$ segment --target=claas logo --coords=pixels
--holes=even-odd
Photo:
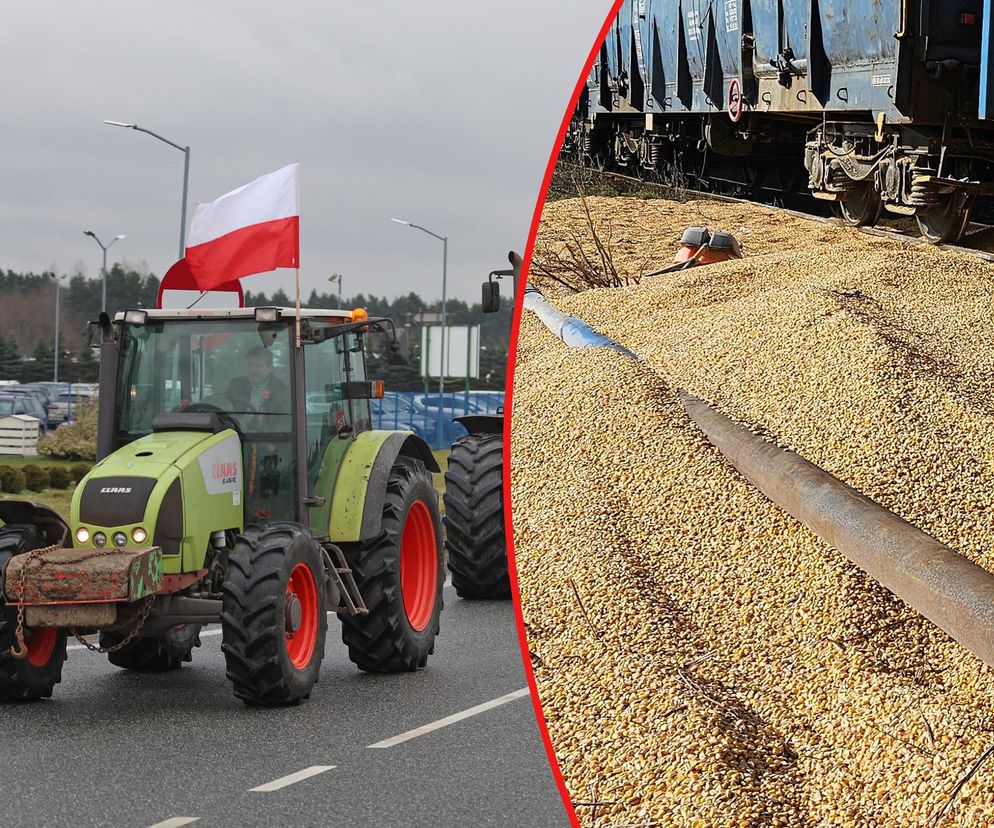
[[[216,463],[212,465],[212,476],[214,480],[219,480],[222,484],[233,483],[237,482],[238,466],[238,462],[230,462],[228,463]]]

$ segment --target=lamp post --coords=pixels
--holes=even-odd
[[[116,236],[105,246],[92,230],[86,230],[83,234],[93,238],[101,248],[103,252],[102,269],[101,268],[102,278],[102,296],[101,311],[105,313],[106,309],[107,273],[107,250],[118,240],[126,238],[126,236],[122,234]]]
[[[439,391],[439,404],[438,437],[439,447],[441,447],[442,437],[442,426],[441,413],[443,406],[444,380],[446,373],[446,291],[447,269],[447,236],[442,236],[422,226],[403,220],[391,218],[393,222],[405,225],[422,231],[443,242],[442,304],[441,319],[441,345]]]
[[[338,273],[334,273],[328,277],[328,280],[331,284],[337,282],[338,286],[338,308],[342,308],[342,274]]]
[[[179,150],[184,153],[184,170],[181,212],[181,218],[179,252],[178,258],[182,259],[185,254],[186,216],[190,152],[190,146],[182,146],[150,130],[135,124],[120,122],[105,119],[104,124],[131,129],[148,134],[157,139]]]
[[[59,328],[60,324],[60,289],[62,281],[66,278],[63,274],[61,277],[54,273],[51,273],[56,289],[55,314],[54,353],[54,359],[53,382],[58,382],[58,378],[60,349],[60,332]]]

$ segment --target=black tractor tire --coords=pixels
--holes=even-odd
[[[439,632],[444,576],[441,523],[438,502],[431,475],[420,460],[401,456],[392,468],[387,481],[382,516],[381,532],[371,542],[340,544],[369,613],[358,615],[340,613],[343,641],[347,646],[350,659],[361,669],[368,672],[389,673],[412,671],[423,668],[434,649],[434,642]],[[421,573],[408,592],[408,600],[412,602],[413,624],[405,602],[402,559],[409,564],[408,574]],[[407,543],[407,557],[402,554]]]
[[[185,624],[171,629],[160,635],[138,638],[122,648],[108,654],[108,659],[111,664],[125,669],[148,672],[165,672],[180,669],[184,662],[191,662],[193,649],[201,645],[199,634],[203,626],[196,624]],[[118,645],[124,636],[118,633],[105,632],[100,635],[99,644],[103,649]]]
[[[65,630],[35,630],[25,627],[25,642],[30,655],[23,659],[15,659],[10,650],[16,643],[16,606],[6,604],[0,592],[0,702],[19,701],[31,701],[52,696],[55,685],[61,682],[62,668],[67,656],[67,635]],[[8,524],[0,528],[0,571],[5,566],[10,557],[49,545],[44,533],[32,525]],[[44,636],[46,644],[32,654],[32,640],[41,641],[35,636]]]
[[[236,540],[230,551],[228,575],[222,587],[222,649],[235,696],[252,706],[277,706],[296,705],[309,696],[318,679],[324,654],[327,628],[327,574],[323,550],[307,530],[299,524],[279,522],[260,526],[250,526]]]
[[[445,510],[446,546],[453,587],[462,599],[508,599],[511,592],[504,528],[503,493],[503,439],[501,434],[483,433],[467,435],[453,443],[445,476]]]

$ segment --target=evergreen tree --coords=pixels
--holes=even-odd
[[[0,379],[9,380],[20,380],[22,376],[23,366],[23,361],[16,341],[12,338],[0,338]]]
[[[94,383],[98,381],[99,375],[99,362],[94,356],[90,347],[84,344],[81,349],[75,364],[76,372],[75,382]]]
[[[23,377],[23,382],[34,382],[51,380],[54,369],[54,350],[44,342],[39,342],[32,355],[32,359],[24,364]]]

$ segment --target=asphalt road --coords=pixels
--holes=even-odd
[[[130,673],[111,666],[104,656],[73,647],[52,701],[0,707],[0,824],[15,826],[254,826],[566,826],[568,822],[543,749],[526,687],[510,602],[462,602],[447,585],[441,635],[426,670],[411,674],[377,677],[360,673],[348,660],[335,616],[330,617],[327,651],[320,680],[310,699],[294,709],[250,709],[234,698],[225,677],[218,626],[208,628],[192,664],[167,675]]]

